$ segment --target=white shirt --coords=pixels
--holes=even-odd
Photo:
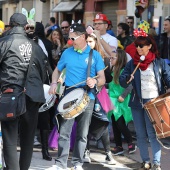
[[[44,44],[41,39],[38,39],[38,43],[40,47],[41,47],[43,51],[46,55],[48,58],[48,53],[44,45]]]
[[[103,35],[100,36],[104,39],[105,42],[109,44],[111,48],[115,49],[116,48],[117,50],[118,44],[117,38],[114,37],[107,33]]]
[[[155,98],[159,96],[158,89],[155,76],[153,68],[153,63],[151,63],[147,69],[143,71],[141,70],[140,69],[141,77],[141,90],[142,98],[144,99],[148,99]]]

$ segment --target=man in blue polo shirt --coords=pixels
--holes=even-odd
[[[87,85],[91,90],[95,86],[101,86],[105,84],[104,67],[104,63],[101,56],[97,51],[93,50],[90,75],[91,76],[87,77],[87,71],[89,55],[91,48],[87,45],[86,40],[86,31],[84,26],[78,22],[79,23],[73,23],[70,28],[69,39],[73,41],[73,46],[64,51],[58,64],[52,75],[52,81],[49,93],[54,94],[56,93],[58,79],[62,70],[66,67],[66,73],[65,86],[69,87],[74,85],[85,80],[87,82],[78,86],[80,87]],[[87,136],[94,106],[94,102],[95,96],[89,91],[88,93],[90,98],[90,102],[85,111],[76,117],[77,125],[76,139],[72,156],[72,166],[73,164],[72,170],[83,170],[82,166],[83,164],[83,157],[87,142]],[[56,160],[56,165],[55,165],[47,170],[67,170],[67,162],[69,154],[69,149],[70,135],[72,128],[75,119],[66,119],[62,118],[60,125],[60,135],[58,143],[58,156]],[[92,78],[97,75],[98,75],[97,79]]]

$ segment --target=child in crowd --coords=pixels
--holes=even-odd
[[[112,56],[110,58],[111,65],[113,66],[113,70],[112,75],[113,75],[113,79],[109,84],[109,95],[115,107],[115,109],[109,112],[108,115],[111,119],[112,120],[112,124],[116,146],[113,151],[113,154],[116,155],[123,154],[124,150],[122,146],[122,140],[121,135],[123,134],[124,137],[128,144],[128,151],[130,154],[136,151],[136,146],[132,141],[132,137],[130,132],[126,124],[132,120],[132,115],[130,107],[128,107],[130,96],[129,92],[130,93],[132,89],[132,86],[129,86],[126,90],[120,86],[119,81],[119,76],[123,70],[127,62],[127,58],[126,53],[124,50],[119,49],[115,52],[112,52]]]

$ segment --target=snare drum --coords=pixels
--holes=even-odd
[[[157,137],[160,138],[164,138],[170,136],[170,92],[168,92],[168,93],[161,95],[158,97],[149,101],[150,102],[145,103],[144,108],[145,108],[152,123],[156,132]]]
[[[76,117],[82,113],[87,107],[90,101],[90,99],[88,95],[83,88],[76,88],[64,96],[59,103],[57,109],[59,113],[63,118],[67,119],[71,119]]]

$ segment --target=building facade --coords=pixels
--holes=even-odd
[[[135,4],[135,0],[4,0],[6,1],[0,0],[0,16],[7,25],[9,22],[9,17],[15,12],[21,12],[22,8],[25,8],[29,12],[34,7],[36,12],[34,17],[35,21],[39,21],[46,25],[52,15],[56,18],[58,24],[60,24],[62,20],[68,20],[70,23],[72,19],[76,21],[80,20],[86,25],[92,25],[94,17],[95,17],[96,13],[100,12],[106,14],[108,18],[112,21],[113,26],[113,30],[116,34],[117,30],[117,23],[126,21],[126,16],[134,16]],[[164,17],[170,15],[170,0],[149,0],[149,7],[143,12],[142,17],[138,19],[134,17],[135,21],[135,27],[141,18],[150,22],[153,26],[160,29],[159,31],[162,31],[161,25]],[[44,3],[41,1],[46,1]]]

